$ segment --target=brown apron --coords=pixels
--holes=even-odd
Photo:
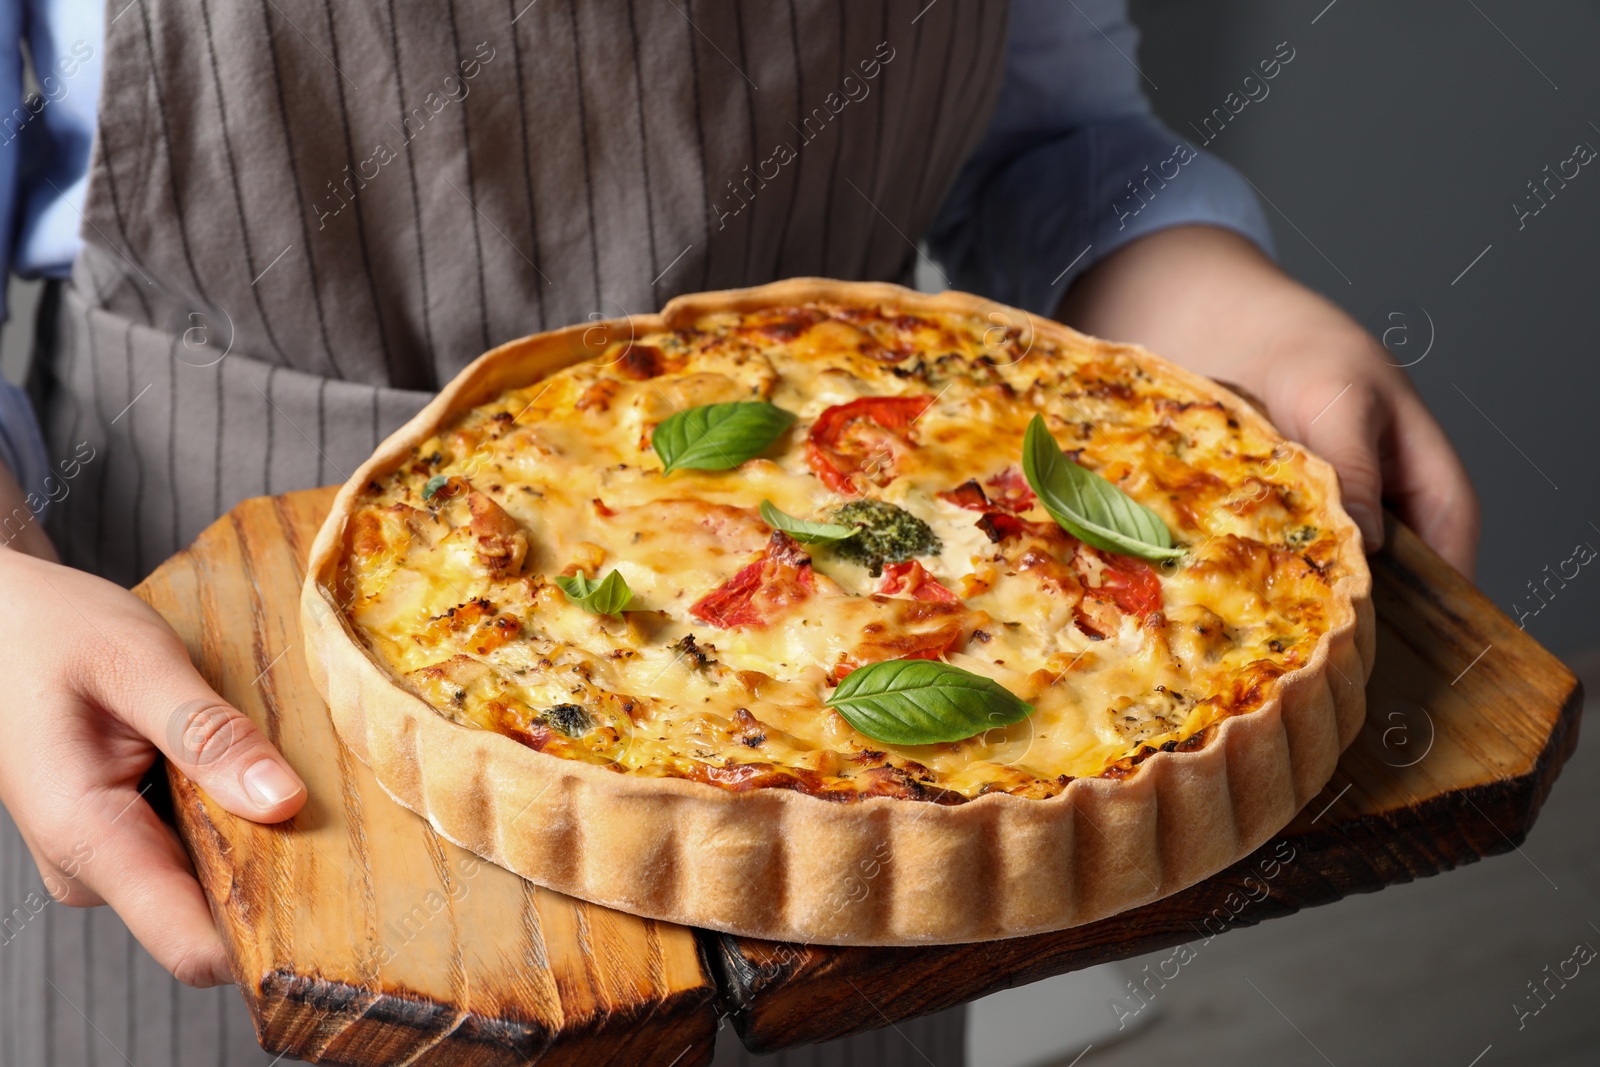
[[[800,274],[908,281],[921,234],[992,112],[1004,63],[1007,5],[986,0],[345,0],[110,0],[103,86],[83,231],[87,246],[50,310],[32,387],[53,456],[94,453],[50,517],[50,531],[67,562],[131,585],[241,498],[340,481],[473,356],[517,336],[586,319],[654,310],[676,293],[747,285]],[[236,992],[180,989],[131,940],[113,913],[46,906],[0,946],[0,1065],[263,1063]],[[871,1039],[875,1063],[959,1063],[959,1024],[944,1020]],[[39,879],[9,820],[0,819],[0,909],[21,905]]]

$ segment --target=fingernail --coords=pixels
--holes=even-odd
[[[254,801],[265,806],[274,807],[294,797],[302,788],[300,784],[286,769],[273,759],[263,758],[251,766],[243,775],[242,782],[246,791]]]

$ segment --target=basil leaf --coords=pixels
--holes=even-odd
[[[675,414],[658,425],[652,435],[652,446],[662,461],[665,474],[680,468],[707,470],[724,470],[732,468],[765,450],[795,421],[796,415],[765,402],[731,402],[699,406]]]
[[[774,528],[790,535],[795,541],[803,543],[824,543],[841,541],[855,536],[859,527],[835,523],[817,522],[797,519],[779,510],[769,500],[763,500],[759,509],[762,519]]]
[[[431,500],[434,495],[448,482],[448,477],[443,475],[436,475],[428,480],[423,489],[422,494],[423,501]]]
[[[1182,555],[1184,550],[1172,547],[1171,533],[1160,517],[1106,479],[1066,458],[1054,441],[1040,415],[1033,416],[1024,437],[1022,460],[1026,479],[1045,511],[1067,532],[1095,548],[1149,560],[1170,560]]]
[[[633,595],[621,573],[614,569],[601,580],[592,580],[582,573],[571,576],[555,576],[553,580],[562,590],[571,602],[591,613],[599,615],[617,615],[631,602]]]
[[[918,745],[961,740],[991,729],[1009,725],[1030,716],[1035,709],[993,680],[936,660],[889,660],[857,668],[843,679],[827,702],[858,731],[875,740],[898,745]]]

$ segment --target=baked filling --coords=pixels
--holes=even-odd
[[[498,732],[545,753],[641,775],[683,777],[733,790],[787,788],[838,801],[880,794],[954,804],[995,790],[1038,799],[1058,794],[1075,777],[1128,774],[1150,752],[1205,744],[1207,727],[1266,702],[1281,675],[1306,664],[1328,626],[1341,565],[1329,511],[1299,452],[1132,352],[1066,344],[969,315],[814,304],[703,317],[694,328],[645,335],[473,409],[418,447],[409,462],[366,487],[347,524],[335,598],[378,663],[449,720]],[[1033,708],[1027,716],[956,741],[893,745],[865,735],[827,702],[851,672],[886,660],[935,660],[992,680]],[[1036,414],[1064,454],[1160,516],[1180,554],[1157,562],[1083,543],[1041,508],[1021,462],[1024,434]],[[794,417],[758,455],[721,470],[665,467],[652,436],[668,418],[715,404],[764,402]],[[856,532],[839,540],[802,543],[763,519],[763,503],[792,518]],[[596,614],[608,593],[580,594],[605,580],[631,594],[622,610]]]

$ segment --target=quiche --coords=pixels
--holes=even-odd
[[[398,801],[425,816],[442,835],[545,886],[638,914],[759,937],[828,943],[909,944],[1009,937],[1084,923],[1176,891],[1245,856],[1323,788],[1361,722],[1374,648],[1369,572],[1329,466],[1281,437],[1250,403],[1137,347],[1111,344],[965,294],[923,295],[893,286],[800,279],[748,290],[676,298],[658,315],[582,325],[505,344],[478,359],[348,480],[313,548],[302,601],[307,660],[342,738]]]

